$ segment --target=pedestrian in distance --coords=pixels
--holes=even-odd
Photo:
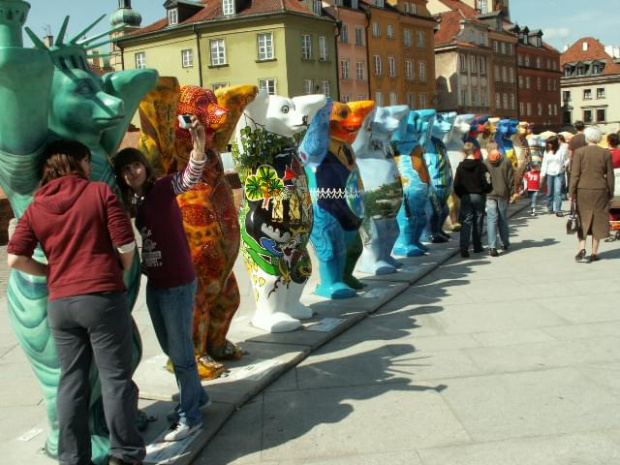
[[[613,198],[615,183],[611,154],[608,150],[597,145],[602,140],[602,133],[598,127],[588,127],[584,133],[588,146],[579,148],[575,151],[572,163],[569,193],[571,201],[576,201],[577,213],[581,230],[578,235],[579,243],[579,251],[575,258],[579,262],[597,261],[600,240],[608,237],[610,233],[610,227],[608,217],[609,202]],[[587,235],[592,235],[592,251],[590,257],[586,258],[586,239]]]
[[[486,195],[487,235],[490,256],[495,257],[499,256],[498,249],[498,245],[500,241],[502,250],[507,251],[510,244],[509,236],[508,217],[507,218],[509,200],[511,199],[514,192],[514,172],[511,161],[497,150],[492,150],[489,154],[485,163],[486,168],[490,174],[491,178],[492,190]]]
[[[148,279],[146,294],[147,305],[159,344],[172,363],[179,391],[180,400],[176,410],[168,416],[172,423],[169,431],[164,437],[165,442],[181,440],[198,431],[202,426],[200,407],[209,404],[209,398],[201,384],[197,368],[192,337],[194,300],[197,286],[195,273],[179,207],[176,200],[176,196],[190,189],[199,181],[207,159],[205,153],[205,129],[193,115],[190,130],[193,146],[186,169],[156,180],[152,167],[140,150],[132,148],[122,149],[114,158],[114,169],[118,185],[125,201],[136,218],[136,226],[142,236],[142,267]]]
[[[530,202],[530,216],[536,216],[536,208],[538,196],[540,192],[542,184],[541,181],[541,162],[537,159],[533,159],[530,163],[530,170],[526,172],[523,178],[528,198]]]
[[[607,135],[608,149],[611,155],[612,159],[612,165],[614,169],[620,168],[620,147],[619,149],[620,141],[620,136],[616,133],[611,133]]]
[[[542,179],[542,184],[547,186],[547,213],[554,214],[559,217],[563,217],[562,206],[562,187],[567,163],[568,165],[567,153],[560,145],[560,139],[556,136],[552,136],[546,141],[541,170],[540,174]]]
[[[486,196],[492,189],[491,176],[480,158],[475,158],[476,148],[472,142],[466,142],[463,149],[465,158],[457,167],[453,185],[454,191],[461,201],[460,221],[462,225],[460,233],[460,253],[463,258],[469,257],[469,246],[473,241],[473,249],[476,254],[484,251],[482,244],[482,233],[484,222]]]
[[[62,465],[91,463],[91,439],[89,431],[90,376],[93,360],[97,367],[101,383],[103,405],[110,439],[110,464],[140,464],[145,455],[144,443],[136,428],[138,390],[132,379],[132,321],[126,302],[123,272],[132,266],[136,245],[131,224],[118,199],[106,183],[88,181],[91,172],[89,148],[76,141],[59,140],[49,144],[44,151],[40,187],[35,193],[33,200],[20,218],[7,247],[9,266],[28,274],[47,277],[49,293],[47,311],[48,322],[56,345],[61,374],[58,386],[57,411],[59,432],[58,457]],[[35,250],[39,243],[48,263]]]

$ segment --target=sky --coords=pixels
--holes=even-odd
[[[620,30],[618,26],[617,13],[611,6],[620,4],[620,0],[589,0],[585,2],[578,0],[510,0],[510,8],[511,20],[521,26],[527,26],[531,29],[543,29],[545,41],[560,51],[567,45],[571,45],[580,38],[590,36],[597,38],[605,45],[620,46]],[[118,7],[118,0],[28,0],[32,7],[26,24],[39,36],[45,35],[46,27],[50,27],[53,35],[57,35],[63,20],[67,14],[71,16],[68,32],[70,38],[103,13],[107,15],[93,32],[104,32],[109,26],[109,17]],[[164,0],[132,0],[132,5],[143,17],[142,27],[165,17]],[[25,38],[25,45],[30,45],[29,39]]]

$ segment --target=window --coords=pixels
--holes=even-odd
[[[414,80],[414,65],[413,61],[405,61],[405,71],[406,79],[409,80]]]
[[[523,88],[523,76],[519,75],[518,78],[518,88]]]
[[[551,91],[552,89],[552,84],[551,79],[547,78],[547,91]]]
[[[417,5],[412,3],[409,3],[409,12],[413,14],[417,14]]]
[[[524,63],[526,67],[529,67],[530,65],[530,59],[529,55],[525,55],[524,59]]]
[[[460,92],[460,102],[459,102],[461,106],[467,106],[469,105],[468,94],[467,88],[462,88]]]
[[[396,62],[395,57],[391,56],[388,57],[389,76],[391,77],[395,77],[396,75]]]
[[[592,68],[592,73],[593,75],[597,75],[602,73],[604,69],[604,65],[598,64],[594,64]]]
[[[345,80],[350,78],[350,64],[348,60],[341,60],[341,79]]]
[[[331,95],[330,82],[329,80],[323,80],[322,82],[322,86],[323,94],[328,97],[332,96]]]
[[[605,98],[605,88],[597,88],[596,91],[596,97],[597,99],[601,99]]]
[[[563,91],[563,101],[565,102],[569,102],[571,99],[571,92],[569,91]]]
[[[307,95],[312,94],[314,91],[314,83],[313,79],[304,79],[304,93]]]
[[[513,55],[513,45],[509,43],[507,45],[507,54],[509,55]]]
[[[504,109],[508,109],[509,107],[508,94],[504,93],[502,97],[502,101],[503,107]]]
[[[320,16],[321,16],[322,12],[322,1],[320,0],[314,0],[313,5],[313,11],[315,15]]]
[[[542,116],[543,112],[543,107],[542,103],[538,103],[537,106],[537,112],[538,116]]]
[[[558,112],[558,108],[557,104],[554,103],[553,105],[554,109],[553,107],[554,112],[554,116],[557,116]]]
[[[548,106],[548,115],[551,116],[552,114],[553,108],[551,103],[549,103]]]
[[[500,93],[496,93],[495,95],[496,105],[496,109],[501,109],[501,97]]]
[[[258,49],[258,60],[261,61],[274,59],[273,34],[271,33],[261,33],[257,35]]]
[[[500,53],[502,54],[506,54],[506,44],[505,42],[501,42],[500,45]]]
[[[355,28],[355,45],[359,46],[363,46],[364,44],[364,33],[363,28],[359,26]]]
[[[358,96],[357,100],[365,100],[367,99],[366,94],[358,94]]]
[[[531,104],[529,101],[526,106],[527,110],[527,115],[530,116],[531,116],[532,112]]]
[[[425,108],[427,107],[427,98],[425,93],[421,93],[419,96],[419,100],[420,108],[424,109]]]
[[[345,103],[350,102],[351,98],[351,95],[349,94],[343,94],[342,97],[342,101]]]
[[[519,113],[520,115],[524,115],[525,111],[524,110],[524,102],[519,102]]]
[[[276,93],[276,80],[274,79],[262,79],[260,80],[259,81],[259,89],[262,90],[267,90],[270,96],[271,95],[275,95]]]
[[[216,66],[225,65],[226,63],[225,46],[224,39],[210,40],[211,62],[211,66]]]
[[[466,56],[463,54],[461,54],[459,58],[460,64],[460,71],[463,73],[467,71],[467,65]]]
[[[501,78],[499,65],[495,64],[497,65],[494,65],[494,81],[496,82],[500,82]]]
[[[523,64],[523,57],[520,53],[517,58],[517,60],[518,66],[522,66]]]
[[[583,92],[583,99],[586,100],[591,100],[592,98],[592,90],[590,89],[584,89]]]
[[[407,93],[407,104],[410,108],[411,109],[415,109],[415,94],[413,93]]]
[[[404,44],[407,47],[411,47],[412,45],[412,31],[407,29],[406,28],[403,32]]]
[[[366,69],[366,65],[367,64],[362,61],[358,61],[355,65],[355,77],[356,77],[358,81],[365,81],[366,79],[365,73]]]
[[[426,63],[427,62],[421,61],[419,63],[419,80],[422,82],[426,82],[427,78]]]
[[[478,60],[479,67],[479,71],[480,75],[486,75],[486,58],[481,56],[480,56]]]
[[[328,59],[328,54],[327,41],[326,36],[320,35],[318,36],[319,54],[319,60],[322,61],[327,61]]]
[[[354,9],[358,9],[359,5],[358,4],[358,0],[351,0],[351,8]]]
[[[499,42],[497,41],[493,41],[493,45],[494,53],[497,54],[499,53]]]
[[[478,5],[479,11],[483,14],[489,13],[488,12],[488,7],[487,0],[478,0]]]
[[[387,26],[387,38],[389,39],[393,39],[394,37],[394,30],[392,25],[390,24],[388,25]]]
[[[476,58],[475,56],[471,56],[469,57],[470,59],[469,70],[471,74],[475,73],[477,71]]]
[[[341,43],[349,43],[348,34],[348,26],[343,24],[342,26],[340,35]]]
[[[416,36],[417,34],[417,46],[421,48],[425,46],[425,36],[424,32],[420,31],[417,31]]]
[[[514,110],[515,108],[516,110],[516,98],[515,94],[510,94],[510,109]]]
[[[578,66],[576,70],[577,71],[576,74],[578,76],[583,76],[585,74],[585,70],[584,66]]]
[[[526,76],[526,89],[530,89],[531,87],[531,80],[530,76]]]
[[[511,83],[515,83],[515,69],[512,67],[510,67],[509,70],[509,82]]]
[[[377,106],[383,106],[383,93],[380,91],[376,91],[375,94],[375,101]]]
[[[167,11],[168,25],[174,25],[178,24],[178,9],[176,8],[172,8],[168,10]]]
[[[308,60],[312,58],[311,43],[311,36],[309,35],[304,34],[303,36],[302,34],[302,59]]]
[[[502,66],[502,82],[508,82],[507,68],[506,66]]]
[[[185,68],[193,67],[193,52],[191,49],[181,50],[182,58],[182,67]]]
[[[566,77],[570,77],[571,73],[571,71],[570,67],[566,66],[568,67],[565,67],[564,72],[564,76]]]
[[[397,103],[397,93],[395,92],[391,92],[390,95],[390,105],[396,105]]]
[[[542,61],[540,56],[536,57],[536,68],[540,69],[542,67],[541,62]]]
[[[228,87],[228,83],[221,82],[219,83],[213,83],[212,88],[212,89],[214,92],[219,89],[222,88]]]
[[[378,37],[380,34],[379,24],[377,22],[373,22],[372,25],[372,34],[374,37]]]
[[[551,61],[548,57],[546,60],[546,67],[547,69],[551,69]]]
[[[541,90],[542,86],[542,82],[541,77],[537,77],[537,90]]]
[[[135,68],[137,69],[141,69],[146,67],[145,56],[145,52],[137,52],[135,55]]]
[[[235,1],[233,0],[223,0],[222,3],[222,9],[223,15],[227,16],[230,15],[234,15],[235,13]]]
[[[592,110],[588,109],[584,110],[583,111],[583,122],[587,124],[591,124],[592,122]]]
[[[381,57],[378,55],[374,55],[374,65],[375,75],[377,76],[381,76],[382,74],[382,64]]]
[[[472,90],[472,105],[474,106],[478,106],[479,104],[479,94],[476,90]]]
[[[380,8],[384,8],[385,4],[384,6],[384,0],[375,0],[375,5]]]

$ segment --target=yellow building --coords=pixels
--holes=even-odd
[[[323,14],[321,1],[284,0],[280,2],[236,0],[214,0],[204,3],[185,0],[168,0],[164,5],[166,17],[152,24],[122,37],[116,43],[121,50],[124,69],[147,67],[158,69],[160,75],[176,76],[182,85],[190,84],[213,89],[229,85],[254,84],[274,94],[293,96],[312,93],[338,96],[335,38],[337,29],[335,20]]]

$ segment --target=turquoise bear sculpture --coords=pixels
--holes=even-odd
[[[76,139],[88,146],[92,154],[93,180],[105,182],[116,188],[109,158],[117,150],[141,98],[156,84],[157,72],[149,69],[113,72],[101,77],[91,71],[87,61],[87,50],[100,46],[95,39],[83,39],[96,23],[90,25],[66,43],[65,38],[69,17],[65,20],[54,44],[48,48],[31,30],[25,28],[36,47],[23,48],[22,30],[31,5],[22,0],[0,0],[0,99],[3,103],[2,120],[0,127],[0,184],[8,198],[16,218],[20,217],[30,202],[38,183],[37,164],[47,142],[60,138]],[[56,413],[57,388],[60,372],[56,350],[47,321],[47,286],[44,278],[34,277],[12,269],[8,287],[8,308],[11,325],[21,346],[29,360],[43,392],[50,429],[45,448],[48,455],[56,458],[58,451],[58,425]],[[107,463],[109,441],[102,408],[101,389],[97,374],[93,367],[89,417],[93,464]],[[134,305],[139,287],[139,265],[137,259],[133,267],[125,276],[129,309]],[[137,367],[141,354],[140,336],[134,325],[134,362]],[[38,248],[34,258],[46,260]]]
[[[405,118],[410,109],[405,105],[384,107],[376,107],[366,117],[352,146],[357,158],[365,191],[364,203],[365,213],[361,231],[363,250],[358,267],[359,271],[375,275],[393,274],[402,264],[391,255],[393,247],[399,235],[399,229],[396,217],[403,201],[403,188],[390,141],[393,133],[398,129],[401,119]]]

